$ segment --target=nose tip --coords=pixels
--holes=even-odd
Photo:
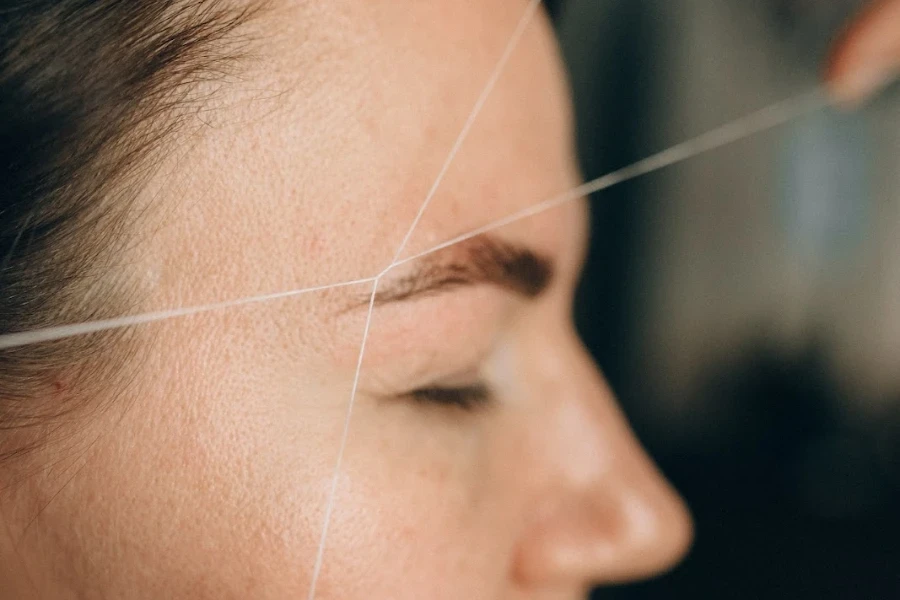
[[[626,494],[621,503],[625,524],[622,557],[623,569],[621,578],[642,578],[662,573],[669,570],[681,561],[689,551],[694,539],[694,525],[690,512],[681,497],[661,478],[654,485],[660,488],[652,496],[644,495]]]
[[[591,585],[615,584],[644,578],[662,573],[674,567],[687,553],[693,541],[693,521],[685,504],[663,479],[649,487],[635,488],[632,480],[621,487],[613,481],[605,493],[586,496],[557,507],[553,514],[534,532],[537,536],[525,547],[530,551],[519,557],[520,576],[533,584],[570,584],[576,581]]]

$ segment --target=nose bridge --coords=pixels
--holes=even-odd
[[[546,412],[543,428],[548,459],[555,462],[554,470],[572,486],[590,486],[597,480],[610,478],[623,469],[630,470],[636,467],[627,463],[648,462],[645,453],[634,437],[615,401],[614,395],[586,350],[574,334],[570,334],[568,339],[555,341],[554,356],[548,359],[541,374],[543,380],[538,387],[539,401]]]
[[[544,477],[534,525],[528,536],[522,563],[525,573],[554,580],[619,581],[651,573],[671,565],[683,554],[691,538],[689,517],[683,504],[658,471],[630,429],[608,386],[577,337],[571,334],[571,339],[557,342],[558,355],[546,363],[540,390],[544,397],[538,400],[545,411],[540,421]]]

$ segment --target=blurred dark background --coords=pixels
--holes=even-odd
[[[893,89],[858,113],[823,111],[593,196],[593,240],[577,313],[582,334],[617,393],[639,437],[692,508],[696,522],[696,544],[683,566],[653,581],[597,591],[597,598],[643,599],[658,598],[900,598],[900,229],[900,95]],[[580,155],[588,180],[815,85],[829,42],[861,1],[857,0],[566,0],[547,3],[560,34],[575,93]]]

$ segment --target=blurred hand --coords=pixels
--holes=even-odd
[[[900,0],[877,0],[860,16],[840,38],[835,46],[827,68],[826,77],[830,90],[839,101],[852,104],[861,102],[878,90],[900,72]]]

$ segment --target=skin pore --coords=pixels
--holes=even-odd
[[[355,399],[316,598],[579,599],[590,586],[652,575],[673,565],[686,551],[691,535],[687,510],[634,439],[609,390],[572,329],[571,304],[587,239],[585,205],[572,203],[392,269],[381,279],[354,396],[354,383],[372,286],[366,283],[149,325],[135,332],[141,344],[133,369],[106,409],[89,412],[62,441],[39,452],[29,465],[48,465],[4,499],[0,582],[18,598],[301,598],[308,594],[350,397]],[[126,263],[150,311],[373,276],[388,266],[527,4],[521,0],[276,2],[245,27],[254,47],[242,74],[217,87],[201,127],[177,140],[141,198],[146,215]],[[577,185],[568,92],[550,27],[542,15],[533,19],[402,256],[409,256]]]

